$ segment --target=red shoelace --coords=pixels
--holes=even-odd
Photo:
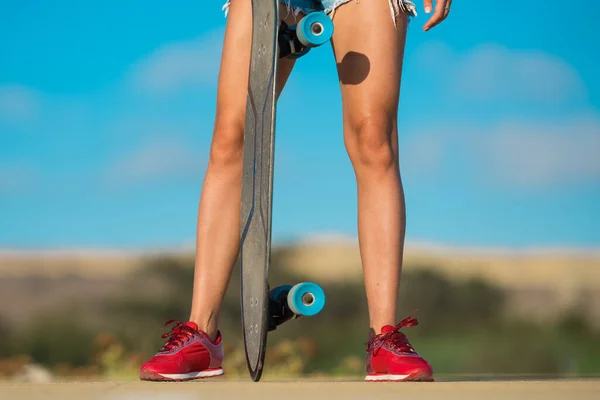
[[[188,326],[183,324],[179,321],[174,320],[170,320],[163,326],[165,327],[169,325],[174,322],[177,324],[172,328],[170,332],[163,334],[162,337],[164,339],[168,338],[166,344],[162,348],[161,352],[167,352],[172,350],[178,347],[182,344],[187,340],[195,335],[196,333],[192,328]]]
[[[394,328],[394,329],[388,332],[379,334],[374,336],[366,343],[367,351],[372,351],[375,356],[382,346],[386,345],[389,349],[401,352],[415,353],[415,351],[408,339],[403,333],[399,331],[402,328],[406,328],[418,325],[418,320],[413,318],[416,311],[409,316],[398,323]]]

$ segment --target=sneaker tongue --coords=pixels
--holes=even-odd
[[[388,325],[381,327],[381,333],[384,334],[389,332],[394,331],[394,326]]]
[[[198,325],[195,323],[190,321],[183,324],[183,325],[187,326],[191,328],[195,331],[198,331]]]

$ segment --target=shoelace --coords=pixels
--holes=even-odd
[[[178,347],[182,344],[188,339],[194,336],[196,332],[188,326],[183,324],[179,321],[174,320],[170,320],[163,326],[166,327],[176,321],[176,325],[170,331],[160,336],[164,339],[168,338],[167,342],[166,342],[161,351],[171,351]]]
[[[377,354],[381,347],[385,345],[389,348],[401,352],[405,352],[414,353],[415,351],[408,339],[404,334],[399,331],[402,328],[406,328],[418,325],[418,320],[413,318],[416,311],[409,316],[398,323],[394,328],[394,329],[388,332],[376,335],[373,337],[366,343],[367,351],[373,350],[373,355],[377,355]]]

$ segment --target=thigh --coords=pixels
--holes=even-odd
[[[230,135],[243,136],[243,129],[245,117],[249,68],[251,53],[252,29],[252,15],[251,0],[231,0],[228,4],[228,16],[222,53],[217,92],[217,112],[216,125],[226,125],[226,129],[215,129],[216,133],[222,131],[224,135]],[[279,61],[279,73],[277,85],[277,97],[280,94],[294,66],[294,59],[284,59]],[[291,18],[282,11],[282,18]],[[232,124],[239,129],[231,129]]]
[[[393,123],[396,122],[408,16],[403,12],[393,18],[388,1],[352,1],[337,8],[334,13],[335,31],[332,41],[341,88],[345,126],[359,126],[370,118],[385,118]]]

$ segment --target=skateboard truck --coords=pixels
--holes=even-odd
[[[298,38],[295,29],[296,26],[289,27],[285,21],[281,21],[278,38],[280,52],[279,54],[279,58],[298,58],[306,54],[310,49],[309,47],[305,46],[300,42]]]
[[[333,21],[324,12],[311,12],[301,19],[297,25],[289,26],[285,21],[281,21],[278,36],[278,42],[280,51],[279,58],[298,58],[309,52],[311,48],[320,46],[330,40],[334,31]]]
[[[280,325],[292,319],[295,319],[301,316],[312,316],[318,314],[323,308],[325,304],[325,294],[322,288],[317,284],[310,282],[305,282],[293,286],[287,285],[276,287],[269,292],[269,331],[273,331]]]

